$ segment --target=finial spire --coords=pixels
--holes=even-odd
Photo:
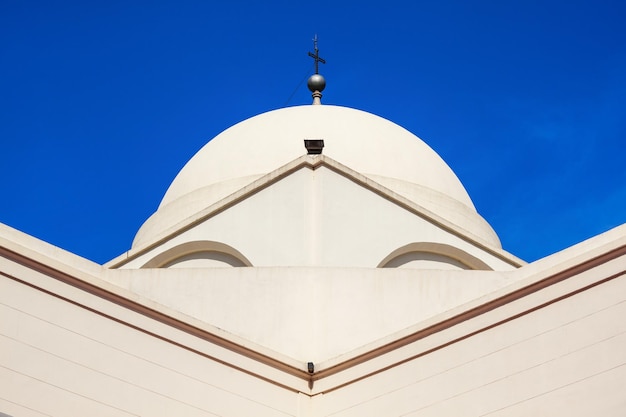
[[[319,64],[320,62],[324,64],[327,62],[319,56],[318,42],[317,33],[313,39],[314,43],[314,49],[315,53],[308,52],[308,56],[312,57],[315,62],[315,74],[311,76],[308,80],[307,84],[309,89],[312,93],[313,99],[313,104],[321,104],[322,91],[324,90],[326,82],[323,76],[319,74]]]
[[[318,42],[317,33],[313,39],[314,43],[314,49],[315,53],[308,52],[308,55],[314,59],[315,61],[315,74],[319,74],[319,64],[320,62],[324,64],[327,62],[322,58],[319,55]]]

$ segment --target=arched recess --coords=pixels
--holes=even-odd
[[[153,258],[141,267],[144,268],[167,268],[183,262],[202,259],[210,260],[214,260],[226,265],[234,267],[251,267],[252,265],[248,259],[236,249],[224,243],[212,241],[194,241],[184,243],[169,249]]]
[[[494,270],[483,261],[476,257],[458,248],[446,244],[431,242],[414,242],[401,247],[395,250],[386,257],[378,264],[377,268],[388,268],[397,267],[405,263],[415,260],[427,260],[442,263],[447,263],[454,266],[458,266],[460,269],[477,270]]]

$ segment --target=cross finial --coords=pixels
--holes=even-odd
[[[314,49],[315,53],[308,52],[308,55],[314,59],[315,63],[315,74],[310,77],[307,83],[308,88],[312,93],[313,100],[313,104],[321,104],[322,91],[324,90],[326,84],[325,80],[323,76],[319,74],[319,62],[324,64],[327,62],[325,60],[319,57],[319,51],[317,43],[317,35],[315,35],[314,42]]]
[[[317,44],[318,43],[317,34],[316,34],[313,40],[314,42],[314,49],[315,53],[308,52],[308,56],[312,57],[315,61],[315,74],[319,74],[319,64],[320,62],[324,64],[327,62],[323,59],[319,57],[319,50]]]

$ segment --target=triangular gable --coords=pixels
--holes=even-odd
[[[335,183],[340,183],[343,178],[344,187],[351,184],[356,193],[374,195],[385,204],[401,208],[403,213],[410,213],[410,217],[418,218],[460,242],[465,246],[474,248],[490,257],[497,259],[501,264],[510,265],[504,269],[519,267],[523,262],[499,248],[494,247],[468,232],[361,174],[356,172],[334,160],[323,155],[311,156],[305,155],[260,178],[214,204],[192,214],[184,213],[184,208],[170,207],[171,212],[161,216],[176,219],[173,224],[165,228],[150,241],[109,262],[106,266],[112,268],[127,267],[136,268],[144,265],[160,252],[171,248],[175,239],[180,244],[184,240],[180,236],[216,217],[227,211],[235,212],[234,207],[249,204],[256,194],[278,192],[279,182],[284,183],[292,180],[304,170],[309,172],[323,169],[319,172],[334,173]],[[346,209],[353,203],[352,211],[344,214],[346,219],[363,211],[363,201],[350,203],[343,195],[337,195],[336,200]],[[310,193],[318,192],[308,188],[308,193],[295,189],[287,192],[300,194],[286,197],[306,201],[313,198]],[[373,212],[369,223],[374,224],[386,215]],[[380,261],[392,251],[398,248],[394,246],[377,261]],[[408,239],[399,247],[415,241]],[[262,203],[258,203],[258,210],[263,211]],[[237,249],[247,256],[245,251],[233,245]],[[311,233],[313,230],[303,230],[302,233]],[[209,236],[200,239],[216,240]],[[254,239],[247,243],[258,243]],[[240,214],[247,217],[251,214]],[[355,237],[355,243],[360,240]],[[255,261],[251,259],[253,266]]]

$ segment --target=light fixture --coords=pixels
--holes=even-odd
[[[307,153],[311,155],[321,154],[324,146],[324,141],[320,139],[304,139],[305,148],[307,149]]]

